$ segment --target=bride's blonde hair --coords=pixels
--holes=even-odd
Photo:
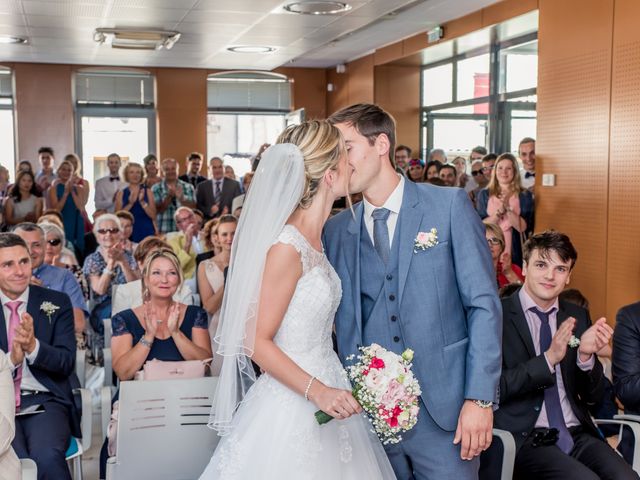
[[[313,120],[287,127],[279,136],[276,143],[290,143],[296,145],[303,155],[305,171],[305,188],[299,204],[300,208],[308,208],[317,192],[326,170],[336,170],[340,160],[346,153],[346,145],[340,132],[335,126],[324,120]]]

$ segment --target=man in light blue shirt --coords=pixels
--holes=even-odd
[[[76,333],[83,333],[85,321],[89,314],[87,306],[81,289],[75,277],[69,270],[44,263],[45,247],[45,238],[43,230],[37,225],[32,223],[20,223],[12,230],[25,241],[30,253],[32,264],[32,279],[30,283],[67,294],[70,298],[73,309],[75,329]]]

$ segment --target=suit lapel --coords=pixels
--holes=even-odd
[[[400,243],[397,251],[399,256],[398,261],[399,286],[398,297],[401,303],[410,265],[414,255],[414,242],[420,227],[423,217],[423,209],[420,208],[421,204],[418,195],[418,187],[410,181],[405,181],[403,199],[396,227],[399,231],[396,238]]]
[[[531,334],[519,299],[518,292],[516,292],[509,298],[510,316],[511,320],[519,334],[525,344],[528,353],[531,358],[536,357],[536,353]]]
[[[7,326],[6,321],[4,315],[4,308],[0,301],[0,350],[7,352],[9,351],[8,344],[7,330]]]
[[[351,284],[354,286],[352,290],[352,296],[358,332],[362,332],[362,318],[360,292],[361,288],[360,269],[360,253],[361,229],[363,218],[363,203],[361,202],[354,208],[355,218],[350,218],[347,230],[346,239],[342,250],[348,273],[351,279]]]

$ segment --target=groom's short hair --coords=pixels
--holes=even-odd
[[[367,138],[370,145],[374,144],[377,137],[381,134],[385,134],[389,141],[389,158],[392,165],[395,169],[395,162],[394,158],[396,139],[396,123],[393,117],[387,112],[377,105],[361,103],[350,106],[336,112],[329,117],[328,121],[334,125],[342,123],[353,126],[361,135]]]

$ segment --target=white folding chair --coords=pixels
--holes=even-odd
[[[621,442],[624,434],[624,427],[628,427],[633,435],[634,445],[632,461],[632,468],[635,472],[640,474],[640,416],[623,414],[624,415],[615,415],[613,420],[609,419],[594,419],[596,425],[619,425],[620,427],[618,437],[619,442]]]
[[[78,378],[81,387],[84,388],[86,381],[86,357],[87,351],[78,349],[76,351],[76,374]]]
[[[22,480],[37,480],[37,465],[33,460],[28,458],[23,458],[25,459],[20,459],[22,476]]]
[[[109,387],[113,386],[113,374],[112,357],[112,353],[110,348],[104,348],[103,351],[104,378],[103,385]]]
[[[126,381],[120,383],[119,410],[116,456],[108,459],[106,480],[149,478],[157,480],[197,479],[208,463],[218,441],[217,433],[207,426],[217,380],[216,376],[196,379],[151,381]]]
[[[508,431],[497,429],[493,429],[493,436],[498,438],[502,442],[503,448],[503,453],[500,480],[512,480],[513,476],[514,467],[516,451],[515,442],[512,434]]]
[[[104,344],[105,348],[110,348],[112,336],[112,325],[111,318],[106,318],[102,320],[104,329]]]
[[[80,439],[73,437],[71,438],[69,447],[66,453],[66,459],[72,470],[74,480],[83,480],[82,463],[82,457],[83,453],[89,450],[91,446],[92,436],[92,420],[93,412],[91,394],[89,390],[83,388],[73,391],[81,395],[82,409],[81,429],[82,437]]]

